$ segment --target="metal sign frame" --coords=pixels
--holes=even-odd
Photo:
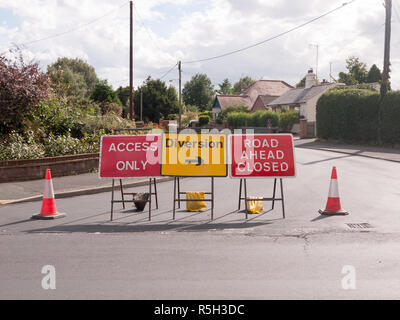
[[[282,178],[289,179],[296,178],[297,174],[296,165],[295,168],[295,174],[292,176],[257,176],[259,177],[246,176],[236,177],[232,176],[232,165],[233,161],[232,156],[232,142],[234,136],[250,136],[253,134],[231,134],[229,135],[228,144],[228,149],[229,177],[232,179],[284,179]],[[295,152],[293,136],[292,134],[256,134],[256,133],[253,135],[262,136],[291,136],[292,147],[293,149],[293,160],[294,166],[296,163]]]
[[[204,192],[205,195],[209,195],[212,197],[208,199],[181,199],[180,195],[182,194],[186,194],[186,192],[181,192],[180,189],[180,177],[175,175],[174,180],[174,184],[173,205],[173,220],[175,220],[176,214],[176,202],[178,202],[178,209],[180,209],[180,202],[196,201],[211,202],[211,220],[214,220],[214,189],[214,177],[210,177],[211,181],[211,192]],[[200,177],[196,177],[194,178],[198,178]]]
[[[122,179],[119,179],[120,185],[121,196],[121,200],[114,200],[115,184],[115,179],[112,179],[112,184],[111,205],[111,212],[110,221],[113,221],[114,211],[114,203],[122,203],[123,205],[123,209],[125,209],[125,203],[134,203],[134,200],[125,200],[125,195],[130,195],[134,196],[138,193],[130,193],[132,192],[127,193],[123,191],[123,188]],[[150,193],[149,199],[145,202],[150,204],[149,205],[149,221],[151,221],[151,214],[152,206],[151,208],[152,200],[152,196],[155,196],[156,208],[157,210],[158,208],[158,200],[157,187],[156,180],[155,178],[151,178],[150,177],[148,186],[149,188],[149,195]],[[154,186],[155,192],[152,192],[152,184],[154,184]]]
[[[248,199],[247,194],[247,183],[246,178],[241,178],[240,181],[239,191],[239,195],[238,212],[240,209],[241,205],[241,201],[244,200],[245,202],[245,207],[246,219],[248,219],[248,214],[249,214],[247,206],[247,202],[252,201],[261,201],[265,202],[270,201],[272,202],[272,206],[271,210],[273,210],[275,205],[275,201],[281,201],[282,203],[282,209],[283,219],[285,219],[285,211],[284,200],[283,183],[283,179],[281,178],[276,178],[274,180],[273,194],[272,198],[268,198],[264,197],[260,199]],[[280,181],[281,198],[276,198],[276,190],[277,180],[279,179]],[[243,179],[244,181],[244,197],[242,197],[242,189]]]

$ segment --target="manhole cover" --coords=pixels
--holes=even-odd
[[[347,223],[347,224],[350,228],[357,229],[363,229],[372,228],[372,226],[368,223]]]

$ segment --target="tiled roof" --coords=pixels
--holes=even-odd
[[[289,90],[293,88],[292,86],[283,81],[279,80],[259,80],[254,83],[245,90],[243,91],[241,95],[245,95],[249,96],[253,104],[260,95],[280,96]]]
[[[327,84],[323,85],[319,85],[309,88],[303,88],[293,89],[288,91],[273,101],[268,103],[268,106],[285,105],[305,103],[309,100],[318,95],[323,93],[328,89],[336,85],[337,84]]]
[[[273,101],[279,97],[279,96],[263,95],[259,96],[259,97],[263,103],[264,105],[265,106],[266,106]]]
[[[231,106],[235,106],[244,105],[249,107],[250,108],[253,106],[249,97],[245,95],[244,96],[232,95],[217,95],[216,98],[218,101],[221,107],[221,109],[224,109]]]
[[[279,80],[259,80],[250,86],[239,95],[216,95],[216,99],[217,99],[222,109],[232,106],[245,105],[250,109],[252,108],[255,102],[259,96],[264,96],[265,101],[267,101],[269,97],[273,96],[274,98],[278,97],[293,87],[283,81]]]

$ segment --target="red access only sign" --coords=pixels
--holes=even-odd
[[[232,178],[240,178],[291,177],[295,177],[295,164],[294,155],[293,136],[289,134],[261,134],[245,135],[230,135],[230,174]]]
[[[118,178],[141,177],[158,177],[161,173],[160,161],[161,157],[161,135],[150,135],[120,136],[102,136],[99,166],[99,174],[100,178]]]

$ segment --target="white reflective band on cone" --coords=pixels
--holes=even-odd
[[[49,199],[54,198],[54,194],[52,180],[47,180],[45,181],[43,197],[45,199]]]
[[[339,198],[338,183],[337,179],[331,179],[329,192],[328,197],[333,198]]]

